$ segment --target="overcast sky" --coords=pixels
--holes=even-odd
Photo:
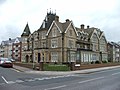
[[[3,40],[7,40],[10,38],[20,37],[27,23],[28,22],[31,32],[33,32],[39,28],[41,24],[47,13],[47,8],[49,12],[50,9],[54,12],[56,11],[56,13],[59,17],[61,22],[63,22],[67,19],[71,19],[76,27],[80,27],[81,24],[89,25],[91,27],[96,27],[104,31],[106,37],[108,41],[113,41],[117,42],[120,41],[120,0],[0,0],[0,42]]]

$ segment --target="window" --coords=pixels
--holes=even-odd
[[[42,53],[42,61],[44,61],[44,53]]]
[[[42,29],[43,28],[45,28],[45,21],[43,21]]]
[[[75,53],[71,53],[71,62],[75,62]]]
[[[94,33],[92,39],[93,42],[97,43],[98,41],[97,35]]]
[[[98,51],[98,45],[97,44],[93,44],[93,51]]]
[[[24,50],[27,50],[27,46],[24,46]]]
[[[37,48],[38,48],[38,42],[34,42],[34,47]]]
[[[46,46],[46,42],[42,42],[42,48],[45,48]]]
[[[72,29],[70,29],[69,32],[69,36],[72,36]]]
[[[15,46],[18,47],[18,45]]]
[[[80,46],[81,45],[77,44],[77,48],[80,48]]]
[[[69,48],[73,48],[74,47],[73,40],[69,40],[69,44],[68,42],[69,46]]]
[[[52,31],[52,37],[56,37],[57,35],[57,28],[53,28]]]
[[[84,45],[84,48],[87,49],[88,49],[87,45]]]
[[[68,56],[68,61],[71,62],[75,62],[76,58],[77,60],[75,52],[69,51]]]
[[[100,38],[100,43],[103,44],[105,44],[105,37],[103,35],[101,39]]]
[[[84,55],[84,62],[88,62],[88,54],[86,53],[82,54]]]
[[[100,51],[104,51],[102,52],[106,51],[105,45],[100,45]]]
[[[42,32],[42,39],[46,39],[46,32]]]
[[[14,51],[17,52],[18,52],[18,50]]]
[[[56,52],[52,52],[51,55],[51,62],[58,62],[58,53]]]
[[[96,55],[97,54],[93,54],[92,56],[92,60],[95,61],[97,60]]]
[[[58,40],[55,39],[51,40],[51,46],[52,48],[56,48],[57,46],[57,41]]]

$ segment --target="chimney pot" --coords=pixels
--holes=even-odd
[[[81,29],[84,29],[84,24],[81,24]]]
[[[66,19],[66,22],[71,21],[68,19]]]
[[[88,24],[87,28],[88,30],[90,26]]]

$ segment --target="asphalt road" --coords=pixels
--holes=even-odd
[[[76,74],[72,75],[56,76],[42,76],[38,74],[29,74],[22,72],[17,71],[11,68],[4,68],[0,67],[0,90],[120,90],[120,68],[119,68],[108,70],[97,72],[86,74]]]

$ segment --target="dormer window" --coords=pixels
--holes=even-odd
[[[25,30],[24,33],[26,33]]]
[[[43,28],[45,28],[45,21],[43,21],[42,29]]]

